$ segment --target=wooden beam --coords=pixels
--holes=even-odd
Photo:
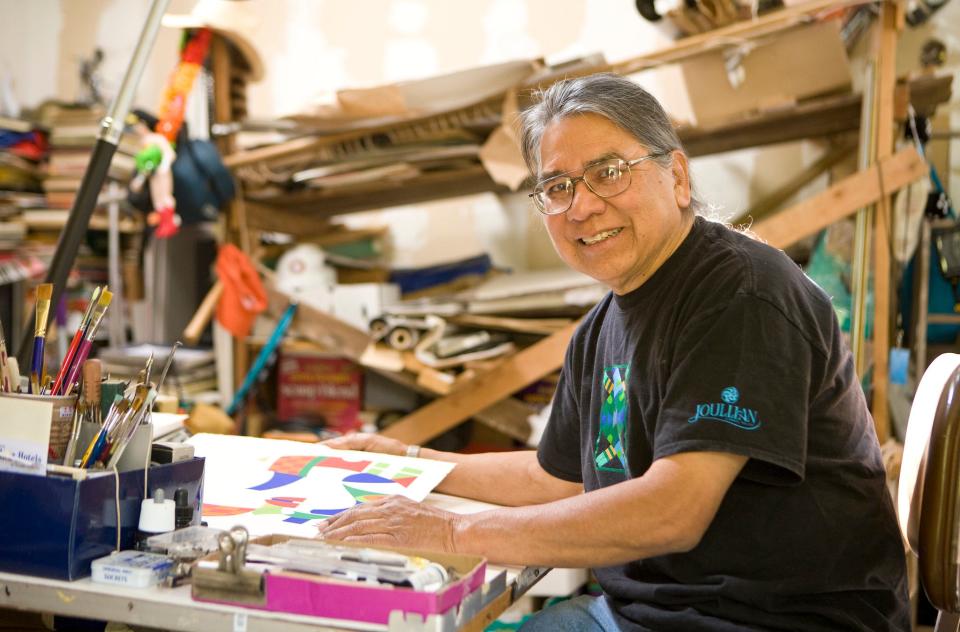
[[[263,207],[282,207],[298,213],[308,213],[317,218],[327,218],[339,214],[407,204],[486,192],[508,192],[507,188],[496,184],[480,164],[468,168],[430,172],[409,180],[393,182],[387,180],[360,188],[303,191],[260,201]]]
[[[874,216],[874,248],[873,252],[874,306],[872,354],[873,358],[873,393],[871,409],[879,441],[884,443],[890,434],[888,391],[889,383],[889,352],[891,341],[891,326],[896,306],[891,289],[893,283],[890,251],[892,242],[890,228],[895,220],[891,191],[884,191],[877,203]],[[877,24],[877,69],[875,83],[875,162],[881,163],[891,155],[894,147],[894,99],[896,84],[896,51],[901,5],[891,0],[884,0],[881,4],[880,17]]]
[[[567,346],[578,322],[576,322],[505,360],[497,367],[478,376],[465,387],[435,401],[404,417],[384,430],[382,434],[412,444],[423,444],[531,383],[559,369],[562,365]]]
[[[861,94],[845,94],[824,97],[803,101],[792,107],[760,113],[745,119],[708,127],[680,127],[677,131],[687,153],[692,157],[708,155],[746,148],[806,139],[832,136],[858,131],[861,111]],[[931,116],[939,104],[951,101],[952,75],[915,78],[905,84],[909,94],[909,102],[920,116]]]
[[[823,173],[843,160],[852,153],[854,146],[846,143],[840,146],[830,149],[826,154],[792,178],[784,185],[762,199],[740,216],[731,222],[736,225],[745,222],[757,222],[779,208],[782,204]]]
[[[927,175],[927,166],[913,147],[908,147],[880,162],[879,167],[875,165],[845,178],[813,197],[782,211],[752,227],[753,232],[773,247],[784,248],[807,236],[812,235],[841,219],[872,203]]]
[[[290,330],[317,343],[329,350],[352,360],[358,363],[370,340],[366,333],[320,310],[301,302],[298,307]],[[289,295],[276,289],[270,279],[266,279],[264,284],[268,299],[268,312],[278,319],[292,299]]]
[[[300,236],[307,234],[316,234],[330,229],[330,224],[326,216],[314,213],[310,213],[277,206],[270,206],[248,200],[246,204],[247,216],[247,222],[250,229],[271,232],[275,231]]]
[[[771,12],[759,18],[737,22],[725,27],[700,34],[683,38],[672,46],[646,54],[609,66],[610,71],[625,75],[632,74],[667,63],[677,62],[694,56],[743,44],[745,40],[768,36],[790,28],[811,22],[827,10],[838,11],[843,8],[867,4],[873,4],[875,0],[814,0],[805,3]]]

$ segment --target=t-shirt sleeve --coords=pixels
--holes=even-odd
[[[580,414],[569,376],[570,359],[570,351],[568,351],[567,361],[560,375],[553,401],[550,416],[537,450],[538,461],[544,470],[551,475],[566,481],[582,482],[582,474],[580,458]]]
[[[740,476],[757,482],[787,485],[797,484],[803,480],[807,441],[811,365],[816,352],[798,327],[770,302],[754,296],[739,293],[728,303],[694,319],[683,329],[670,356],[671,365],[654,440],[654,459],[681,452],[702,451],[720,451],[748,456],[749,460]]]

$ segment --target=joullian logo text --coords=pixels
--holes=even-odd
[[[695,414],[687,420],[691,424],[703,419],[719,421],[747,430],[757,430],[761,425],[758,412],[752,409],[737,406],[736,403],[739,399],[739,393],[736,388],[731,386],[724,389],[721,394],[722,402],[717,402],[697,404]]]

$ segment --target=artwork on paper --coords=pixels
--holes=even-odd
[[[197,434],[187,441],[194,446],[196,455],[205,458],[202,517],[211,527],[228,529],[241,523],[254,536],[277,533],[307,537],[317,534],[317,522],[361,503],[384,496],[401,495],[420,502],[452,470],[452,463],[355,451],[334,450],[318,444],[225,435]]]

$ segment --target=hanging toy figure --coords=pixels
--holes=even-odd
[[[210,46],[212,33],[208,28],[184,31],[179,61],[165,89],[157,123],[153,132],[141,125],[141,137],[144,147],[135,157],[137,174],[130,188],[137,191],[143,184],[145,179],[149,179],[151,200],[154,210],[147,216],[147,223],[154,227],[157,238],[169,238],[177,233],[181,220],[176,213],[176,203],[173,193],[173,177],[172,164],[176,158],[175,145],[183,121],[187,97],[203,64]]]
[[[145,149],[138,153],[135,160],[138,175],[142,174],[149,178],[151,201],[154,209],[147,217],[147,224],[154,228],[156,237],[164,239],[175,235],[181,223],[180,217],[175,212],[176,201],[173,195],[173,178],[172,165],[177,156],[171,144],[164,135],[152,132],[146,132],[141,136]],[[142,184],[142,178],[138,178],[138,182]]]

